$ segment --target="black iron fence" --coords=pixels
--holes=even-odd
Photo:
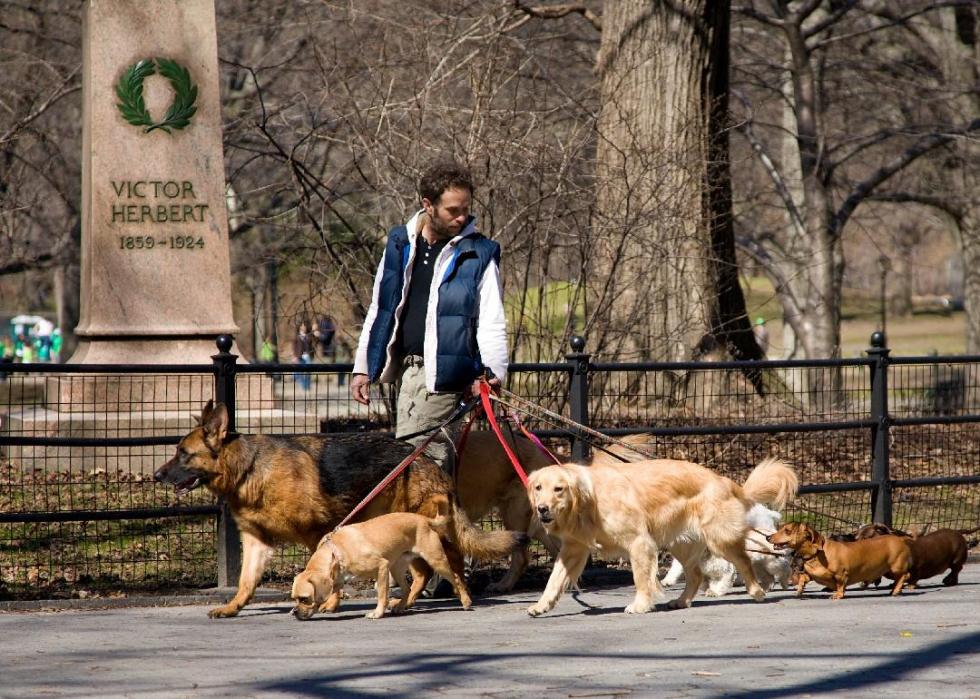
[[[222,338],[212,364],[177,366],[145,365],[2,365],[0,385],[0,599],[120,593],[236,584],[240,557],[236,530],[219,503],[202,490],[180,498],[151,478],[154,468],[170,457],[176,443],[212,396],[232,407],[232,427],[238,431],[284,434],[390,428],[389,416],[379,395],[369,408],[350,401],[346,380],[350,364],[246,364],[230,353],[230,338]],[[644,432],[657,454],[700,462],[741,481],[758,461],[773,454],[795,464],[802,479],[801,496],[784,516],[809,519],[825,532],[847,531],[872,519],[900,526],[972,527],[980,523],[980,357],[891,357],[879,338],[864,358],[813,361],[646,363],[594,363],[579,341],[564,362],[512,365],[508,380],[509,390],[573,421],[616,436]],[[525,423],[570,458],[586,459],[589,445],[560,421],[530,416]],[[270,575],[285,582],[304,564],[306,552],[286,546],[277,557]]]

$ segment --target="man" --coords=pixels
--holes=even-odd
[[[455,162],[439,162],[424,170],[419,185],[422,208],[403,225],[392,229],[375,278],[371,305],[367,313],[356,352],[351,389],[354,400],[368,405],[370,382],[395,383],[397,390],[396,437],[439,426],[451,414],[461,400],[478,393],[481,376],[498,385],[505,376],[508,362],[506,328],[499,274],[500,246],[477,232],[474,217],[470,215],[473,187],[470,171]],[[456,422],[430,446],[430,453],[451,473],[455,456],[451,445],[460,424]],[[409,441],[419,443],[428,436],[424,434]]]

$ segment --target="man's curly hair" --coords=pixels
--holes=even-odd
[[[442,160],[430,164],[422,173],[418,187],[421,199],[427,199],[434,204],[438,203],[441,194],[452,188],[466,189],[472,194],[474,190],[472,176],[468,168],[452,160]]]

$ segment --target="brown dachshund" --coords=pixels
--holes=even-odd
[[[837,542],[828,540],[807,524],[799,522],[789,522],[768,536],[767,540],[777,549],[792,549],[803,562],[803,569],[797,579],[797,597],[802,597],[804,586],[811,580],[834,589],[831,599],[840,599],[844,597],[846,586],[876,579],[886,574],[896,580],[892,595],[899,595],[909,575],[911,559],[910,549],[905,538],[889,535],[853,542]]]
[[[951,572],[941,581],[946,587],[958,584],[958,575],[967,557],[967,544],[964,534],[970,534],[980,528],[970,530],[941,529],[928,534],[911,539],[909,545],[912,555],[912,564],[909,569],[908,588],[914,588],[919,581],[939,574],[949,568]]]
[[[893,535],[907,538],[911,538],[918,535],[910,533],[890,527],[882,523],[870,523],[862,526],[853,532],[853,540],[869,539],[884,535]]]

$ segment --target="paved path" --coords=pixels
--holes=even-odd
[[[691,609],[629,617],[621,612],[632,594],[628,586],[593,589],[563,599],[550,615],[532,620],[523,611],[537,596],[528,592],[478,600],[475,609],[465,613],[454,602],[425,600],[416,612],[373,622],[362,617],[370,602],[347,602],[337,614],[301,623],[290,616],[288,603],[257,603],[235,619],[210,621],[203,606],[0,613],[0,696],[137,697],[226,696],[299,697],[514,696],[573,697],[624,696],[689,697],[697,696],[774,697],[825,696],[980,697],[980,565],[967,565],[958,587],[944,588],[934,583],[894,600],[884,591],[854,591],[844,601],[830,601],[824,592],[799,601],[788,592],[774,592],[766,604],[753,603],[742,593],[719,599],[699,598]]]

